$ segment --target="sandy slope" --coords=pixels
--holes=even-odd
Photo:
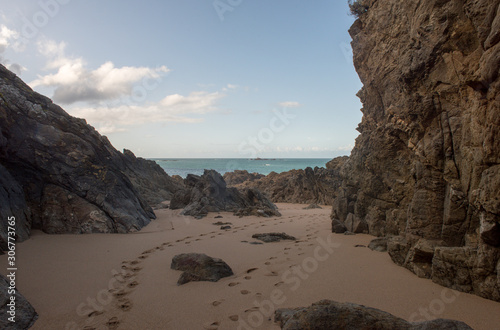
[[[253,217],[238,218],[224,212],[222,219],[214,219],[217,213],[200,220],[178,215],[179,211],[165,210],[157,211],[158,219],[138,233],[125,235],[73,235],[50,236],[36,231],[32,238],[18,246],[18,287],[41,315],[33,329],[248,329],[258,327],[262,329],[280,329],[271,320],[274,308],[305,306],[322,299],[353,302],[381,309],[406,319],[450,318],[464,321],[476,329],[500,329],[500,304],[471,295],[461,293],[438,286],[429,280],[421,279],[404,269],[393,264],[386,253],[378,253],[357,245],[367,245],[373,237],[365,235],[349,236],[330,234],[330,208],[303,210],[303,205],[289,204],[278,204],[283,217],[269,219]],[[235,275],[216,282],[199,282],[176,286],[180,272],[169,269],[172,256],[186,252],[199,252],[223,259],[232,267]],[[286,232],[299,240],[253,245],[242,241],[255,241],[250,235],[270,231]],[[232,230],[224,231],[213,225],[215,221],[232,222]],[[0,263],[5,266],[6,256],[0,256]]]

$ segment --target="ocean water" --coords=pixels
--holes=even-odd
[[[187,159],[178,159],[162,158],[160,159],[151,159],[158,163],[169,175],[178,175],[184,178],[189,174],[194,174],[199,175],[203,174],[204,169],[212,169],[222,174],[236,170],[246,170],[251,173],[255,172],[266,175],[273,171],[279,173],[295,169],[304,169],[307,167],[325,167],[326,163],[332,159],[318,159],[304,158],[294,159],[289,158],[267,159],[258,160],[248,159],[195,159],[191,158]]]

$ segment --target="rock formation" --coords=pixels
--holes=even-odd
[[[17,290],[12,294],[9,291],[10,284],[7,278],[0,274],[0,329],[9,330],[24,329],[28,329],[34,324],[38,317],[38,315],[31,305]],[[15,323],[8,320],[9,318],[14,316]],[[8,313],[15,310],[14,314]],[[14,296],[14,300],[10,299]],[[11,304],[13,300],[14,305]]]
[[[265,233],[255,234],[251,237],[262,241],[267,243],[272,242],[278,242],[282,240],[296,240],[296,238],[287,234],[283,232],[281,233]]]
[[[379,236],[389,236],[388,251],[394,261],[419,275],[445,286],[500,301],[500,42],[500,0],[435,1],[360,0],[363,9],[350,29],[355,67],[364,86],[358,94],[363,104],[363,118],[358,128],[360,135],[348,161],[341,166],[342,186],[333,204],[332,216],[335,225],[351,220],[366,227],[369,233]]]
[[[189,253],[185,254],[180,254],[173,257],[171,264],[171,269],[183,271],[177,283],[179,286],[192,281],[206,281],[217,282],[219,279],[233,275],[232,269],[221,259],[209,257],[205,254],[195,253]]]
[[[214,170],[205,170],[202,176],[189,174],[184,181],[185,185],[187,189],[177,192],[172,199],[170,205],[170,209],[185,209],[180,213],[184,215],[190,215],[199,218],[206,216],[210,212],[220,212],[222,211],[233,212],[237,215],[243,216],[252,215],[269,217],[270,216],[280,216],[276,206],[271,202],[256,189],[243,189],[240,191],[235,188],[228,188],[222,176]]]
[[[266,176],[258,177],[256,173],[250,174],[246,171],[238,171],[226,173],[223,178],[229,179],[228,184],[238,188],[254,188],[259,190],[271,200],[275,203],[283,202],[288,203],[295,203],[332,205],[334,199],[341,181],[340,180],[338,168],[311,168],[309,167],[304,170],[293,170],[280,173],[272,172]]]
[[[137,158],[130,152],[120,153],[110,143],[106,137],[102,136],[83,120],[72,117],[49,99],[35,92],[10,71],[0,64],[0,204],[0,249],[5,249],[6,229],[6,219],[13,215],[16,219],[17,242],[27,239],[32,228],[41,229],[48,233],[128,232],[138,230],[156,217],[147,201],[156,203],[159,199],[169,196],[167,190],[172,189],[171,194],[181,186],[149,161]],[[161,195],[155,195],[154,191],[161,188]]]
[[[429,321],[411,323],[386,312],[377,309],[351,303],[343,303],[327,300],[322,300],[306,308],[284,309],[279,309],[275,311],[275,322],[279,322],[281,329],[288,330],[311,329],[388,329],[414,330],[435,329],[449,330],[447,329],[464,330],[472,330],[469,326],[462,322],[452,320],[440,319]]]

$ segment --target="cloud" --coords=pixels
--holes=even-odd
[[[288,101],[284,102],[278,103],[279,106],[285,108],[294,108],[302,106],[303,105],[298,102],[292,101]]]
[[[10,61],[3,56],[7,49],[12,46],[15,46],[19,37],[19,33],[15,31],[10,29],[2,24],[0,27],[0,62],[13,72],[19,76],[25,68],[20,65],[16,63],[10,63]],[[15,51],[17,47],[13,47]]]
[[[135,85],[139,84],[146,89],[151,89],[151,87],[157,85],[162,75],[170,71],[166,66],[154,68],[125,66],[120,68],[115,67],[113,63],[109,61],[94,70],[88,69],[85,61],[81,58],[70,58],[65,55],[65,42],[57,43],[51,40],[44,39],[38,42],[38,51],[48,59],[46,70],[58,70],[54,73],[40,76],[29,84],[33,87],[43,86],[55,88],[52,100],[58,103],[69,104],[75,103],[80,101],[89,102],[109,101],[133,94]]]
[[[216,102],[226,95],[219,92],[210,93],[201,91],[202,92],[193,92],[186,96],[175,94],[169,95],[157,103],[146,105],[132,105],[124,104],[113,107],[93,107],[75,108],[69,111],[72,115],[86,119],[90,123],[95,126],[97,130],[103,134],[125,131],[125,126],[130,126],[151,123],[166,123],[170,122],[185,123],[198,123],[203,121],[203,118],[191,116],[196,115],[205,114],[209,112],[217,111]]]

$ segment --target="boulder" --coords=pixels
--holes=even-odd
[[[307,205],[309,206],[302,208],[306,210],[313,209],[320,209],[322,208],[318,205],[314,203],[309,205]]]
[[[7,330],[28,329],[34,324],[38,317],[38,315],[30,303],[15,289],[13,295],[11,295],[9,287],[10,286],[9,281],[7,278],[0,274],[0,328]],[[11,309],[8,305],[11,301],[11,296],[15,298],[15,324],[7,319],[11,316],[7,313]]]
[[[373,308],[351,303],[341,303],[329,300],[322,300],[307,308],[279,309],[275,311],[274,320],[279,323],[281,329],[292,330],[309,329],[313,330],[330,329],[398,329],[402,330],[406,329],[410,330],[439,329],[472,330],[469,326],[462,322],[458,321],[441,319],[423,322],[411,323],[386,312]]]
[[[241,191],[235,188],[228,188],[222,176],[217,172],[213,170],[205,170],[202,176],[189,174],[184,182],[187,189],[178,191],[172,198],[170,206],[171,209],[178,209],[183,208],[182,215],[190,215],[199,218],[206,216],[210,212],[220,212],[222,211],[233,212],[237,215],[242,216],[252,215],[268,217],[273,216],[281,216],[276,206],[257,190],[253,189],[242,189]]]
[[[191,281],[206,281],[217,282],[219,279],[233,275],[233,271],[223,260],[210,257],[205,254],[195,253],[190,253],[186,254],[180,254],[173,257],[171,264],[171,269],[185,271],[181,275],[177,283],[178,285],[182,285]]]
[[[252,235],[252,238],[258,239],[262,241],[267,243],[270,242],[278,242],[282,240],[296,240],[296,238],[285,233],[263,233],[261,234],[256,234]]]
[[[386,238],[376,238],[371,241],[370,242],[368,246],[371,250],[381,252],[387,252],[387,245],[388,239]]]
[[[332,232],[335,233],[340,233],[338,234],[344,233],[348,231],[345,225],[340,220],[336,219],[332,219]]]

